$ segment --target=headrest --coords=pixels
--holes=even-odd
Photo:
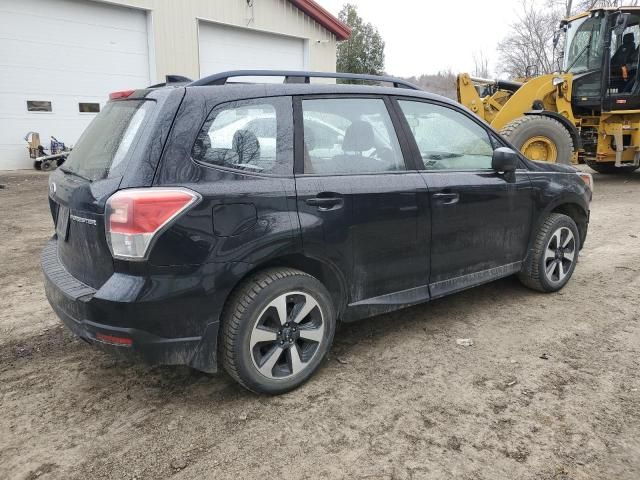
[[[238,163],[249,163],[260,156],[260,144],[255,134],[249,130],[242,129],[235,132],[232,142],[232,149],[238,154]]]
[[[370,123],[358,120],[360,121],[354,121],[347,129],[344,136],[344,140],[342,146],[342,151],[357,152],[361,152],[369,150],[375,147],[373,129]]]

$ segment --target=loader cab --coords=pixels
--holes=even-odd
[[[631,9],[627,11],[614,9],[599,9],[579,15],[563,22],[561,26],[566,32],[565,49],[563,61],[563,71],[573,74],[572,103],[575,113],[585,115],[595,114],[604,111],[636,109],[640,107],[640,83],[638,77],[638,66],[640,46],[640,9]]]
[[[620,12],[611,19],[611,32],[607,74],[607,88],[603,103],[603,110],[607,111],[620,110],[634,110],[640,108],[640,80],[638,73],[640,46],[640,10],[629,12]]]

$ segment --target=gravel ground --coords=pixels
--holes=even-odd
[[[146,366],[121,362],[76,340],[61,327],[44,298],[38,254],[53,229],[47,206],[46,175],[36,172],[0,173],[0,261],[3,271],[0,282],[0,479],[162,478],[191,479],[288,478],[402,479],[640,479],[640,299],[640,173],[625,177],[595,175],[596,186],[589,237],[573,279],[561,293],[546,295],[528,291],[512,277],[425,305],[340,327],[329,359],[315,377],[302,388],[281,397],[256,396],[237,386],[224,374],[209,376],[182,368]],[[473,338],[473,347],[457,346],[457,338]]]

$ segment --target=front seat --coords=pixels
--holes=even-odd
[[[634,55],[636,51],[635,38],[633,33],[628,33],[623,36],[623,41],[621,46],[617,50],[613,56],[611,61],[612,65],[622,65],[627,64],[629,59]]]
[[[623,36],[623,41],[621,46],[617,50],[611,59],[611,77],[616,86],[621,90],[623,89],[627,81],[629,81],[635,73],[636,65],[638,58],[638,50],[635,44],[635,38],[633,33],[628,33]],[[623,71],[623,67],[627,69],[626,73]],[[635,70],[632,74],[631,70]]]

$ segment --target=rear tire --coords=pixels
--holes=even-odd
[[[571,277],[577,264],[580,246],[580,238],[578,229],[574,221],[567,215],[552,213],[542,223],[537,233],[532,250],[527,258],[519,276],[520,281],[526,286],[532,289],[543,292],[555,292],[564,287]]]
[[[604,162],[586,161],[587,165],[593,170],[601,174],[627,174],[631,173],[640,168],[640,166],[628,166],[616,167],[614,162]]]
[[[255,274],[242,283],[231,296],[223,314],[220,346],[223,366],[228,373],[244,387],[256,393],[279,394],[292,390],[307,381],[320,365],[330,348],[335,332],[335,312],[329,292],[317,279],[303,272],[287,268],[271,268]]]
[[[552,118],[538,115],[529,115],[519,118],[506,125],[499,133],[526,156],[532,160],[545,161],[570,165],[574,149],[573,141],[567,129],[558,121]]]

